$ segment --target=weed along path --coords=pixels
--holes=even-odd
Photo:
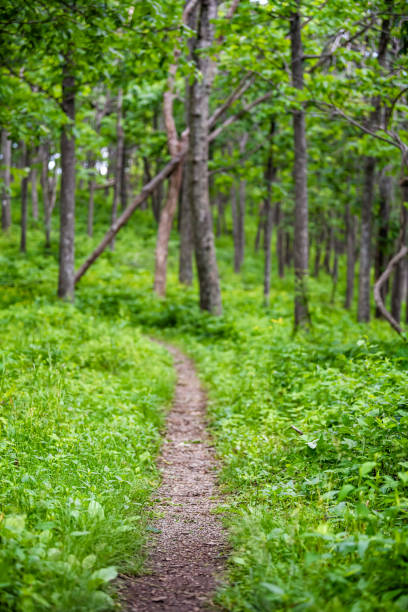
[[[211,512],[217,504],[217,491],[214,456],[205,427],[205,415],[206,399],[191,361],[174,347],[165,345],[174,358],[177,375],[174,403],[167,419],[167,431],[159,461],[162,479],[155,508],[160,517],[154,522],[151,546],[152,550],[148,564],[149,574],[136,578],[124,578],[120,587],[124,609],[128,612],[162,611],[187,612],[211,609],[211,601],[218,578],[222,572],[226,546],[222,527],[219,518]]]

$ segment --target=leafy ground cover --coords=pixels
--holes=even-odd
[[[127,476],[119,475],[143,492],[136,503],[143,503],[150,485],[142,478],[147,460],[149,477],[156,477],[144,448],[157,449],[157,406],[169,398],[171,377],[164,354],[141,338],[138,330],[170,338],[192,354],[208,387],[213,431],[223,464],[222,479],[229,497],[219,511],[225,513],[233,548],[226,587],[218,595],[220,603],[228,610],[408,610],[407,451],[408,417],[407,376],[408,348],[380,321],[364,327],[355,323],[355,313],[346,314],[340,306],[342,285],[333,303],[329,278],[312,281],[314,329],[307,335],[292,336],[292,279],[274,280],[270,308],[263,307],[261,294],[262,262],[248,253],[242,277],[231,274],[231,246],[228,237],[221,240],[218,246],[223,282],[225,314],[217,320],[198,311],[195,288],[187,290],[177,285],[175,241],[171,245],[168,299],[159,301],[151,294],[154,230],[139,213],[137,233],[129,226],[118,240],[115,254],[106,254],[82,280],[75,306],[57,305],[49,295],[35,300],[22,280],[17,282],[24,304],[9,306],[3,316],[22,321],[34,308],[64,325],[43,326],[44,315],[27,317],[28,335],[48,331],[54,337],[65,336],[64,349],[58,358],[71,374],[58,384],[69,385],[62,397],[76,397],[76,418],[87,422],[80,447],[89,450],[89,427],[95,428],[95,414],[85,406],[95,407],[94,388],[111,376],[117,384],[132,385],[132,392],[154,378],[155,367],[162,385],[148,401],[148,417],[140,426],[141,454],[133,453],[137,474],[127,458]],[[110,565],[131,545],[133,534],[124,531],[122,544],[118,546],[92,515],[102,511],[91,502],[99,502],[110,521],[111,485],[99,486],[89,474],[87,481],[69,483],[66,498],[80,499],[82,523],[71,530],[94,533],[70,537],[63,564],[72,550],[78,569],[95,550],[80,548],[88,541],[105,545],[102,567]],[[104,398],[102,434],[119,438],[106,428],[106,415],[114,411],[121,436],[129,436],[128,413],[123,417],[120,399],[123,387]],[[62,374],[43,348],[42,365],[51,377]],[[75,349],[71,319],[89,331]],[[141,368],[128,366],[134,346],[143,348]],[[32,388],[36,369],[27,367],[20,388]],[[98,343],[111,348],[108,368],[102,365]],[[113,454],[97,464],[114,468],[121,459]],[[29,258],[38,271],[46,260],[34,251]],[[64,541],[56,528],[46,528],[44,537]],[[8,473],[20,475],[21,471],[10,454]],[[40,340],[29,337],[20,343],[22,358],[23,346],[40,345]],[[81,386],[71,384],[73,377],[90,376]],[[20,486],[24,499],[29,501],[31,485]],[[125,483],[115,484],[118,498],[123,499]],[[81,255],[89,249],[90,243],[80,243]],[[71,420],[64,432],[80,427]],[[101,565],[96,565],[87,573],[87,581]],[[144,407],[143,399],[139,395],[133,404]],[[55,577],[55,593],[61,593],[61,585]],[[37,419],[30,418],[31,427],[36,431]],[[18,270],[26,265],[22,259],[16,263]],[[14,513],[31,515],[26,509]],[[27,395],[20,394],[29,407]],[[139,512],[133,507],[128,516]],[[43,272],[50,280],[50,269]]]
[[[159,443],[165,405],[171,400],[174,378],[171,360],[166,352],[141,335],[140,331],[118,318],[112,320],[81,311],[78,307],[58,302],[54,296],[54,261],[35,249],[27,259],[15,253],[10,243],[3,242],[1,260],[0,325],[1,329],[0,356],[0,539],[0,609],[5,610],[45,610],[76,611],[111,609],[114,604],[106,587],[119,570],[136,571],[142,562],[141,548],[146,528],[146,504],[159,479],[154,464]]]

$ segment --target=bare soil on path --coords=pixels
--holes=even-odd
[[[173,356],[177,377],[174,402],[167,419],[167,430],[159,462],[162,478],[155,510],[161,517],[156,520],[152,528],[155,532],[149,545],[152,551],[147,566],[149,574],[135,578],[122,575],[118,581],[123,609],[127,612],[189,612],[216,609],[211,600],[224,566],[226,543],[220,519],[212,511],[219,501],[216,479],[214,453],[205,426],[206,397],[201,387],[192,362],[173,346],[164,345]]]

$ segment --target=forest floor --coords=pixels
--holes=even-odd
[[[138,612],[162,610],[178,612],[209,609],[218,578],[223,570],[226,547],[224,535],[220,520],[214,513],[219,495],[216,482],[216,465],[212,444],[206,430],[206,397],[198,379],[192,361],[174,347],[165,345],[174,358],[177,375],[174,403],[167,419],[167,429],[159,464],[162,475],[162,482],[156,499],[155,514],[158,518],[151,528],[152,537],[149,546],[152,550],[147,566],[149,573],[137,578],[121,575],[118,581],[124,609],[130,612]]]

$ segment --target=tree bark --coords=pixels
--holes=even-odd
[[[277,202],[276,207],[276,216],[277,232],[276,251],[278,266],[278,273],[280,278],[284,278],[285,271],[284,240],[283,217],[283,211],[281,202]]]
[[[21,182],[21,224],[20,247],[20,252],[26,253],[27,220],[28,196],[28,191],[29,173],[26,173],[30,163],[30,154],[28,146],[23,142],[23,168],[25,173],[23,178]]]
[[[49,143],[44,143],[41,147],[41,158],[42,162],[41,167],[41,182],[43,202],[44,216],[45,245],[48,249],[51,244],[51,209],[50,204],[49,181],[48,177],[49,157]]]
[[[368,322],[370,319],[370,283],[371,261],[371,245],[372,223],[372,210],[374,195],[375,158],[369,156],[364,159],[364,189],[362,201],[361,216],[360,256],[359,285],[358,314],[358,322]]]
[[[378,229],[375,262],[375,280],[379,278],[385,269],[388,258],[388,240],[389,224],[391,197],[392,183],[391,177],[386,175],[384,170],[381,174],[379,180],[379,196]],[[381,296],[384,302],[387,294],[387,283],[384,283],[381,288]],[[382,315],[376,305],[376,318]]]
[[[11,225],[11,208],[10,185],[10,181],[11,175],[10,171],[11,163],[11,142],[7,131],[4,128],[1,133],[1,140],[2,162],[3,168],[2,172],[3,184],[1,199],[2,200],[1,213],[2,230],[7,231]]]
[[[350,309],[351,308],[354,292],[355,269],[356,253],[356,218],[351,213],[351,208],[349,203],[347,203],[346,210],[346,253],[347,261],[346,284],[345,308]]]
[[[194,250],[192,220],[191,203],[190,205],[192,195],[190,190],[191,186],[189,179],[191,172],[190,159],[187,157],[185,161],[185,167],[183,173],[180,206],[180,222],[179,226],[180,236],[179,267],[179,281],[186,285],[191,285],[193,280],[193,256]],[[191,93],[190,78],[185,78],[185,119],[187,126],[189,119],[189,105]],[[186,25],[195,32],[197,28],[197,8],[195,6],[186,19]],[[194,42],[194,38],[190,38],[188,42],[189,51],[188,58],[191,62]]]
[[[38,178],[38,174],[37,165],[39,160],[38,153],[38,149],[33,160],[31,170],[30,176],[31,182],[31,192],[32,214],[34,221],[38,221],[39,216],[38,195],[38,190],[37,186]]]
[[[269,142],[269,148],[265,170],[266,196],[264,200],[265,219],[264,236],[264,302],[266,306],[269,305],[269,300],[271,281],[271,245],[273,221],[273,212],[271,200],[272,196],[272,185],[276,178],[276,168],[274,162],[273,148],[274,144],[274,137],[276,128],[276,124],[273,118],[270,125]]]
[[[62,128],[61,135],[61,187],[60,220],[59,269],[58,296],[64,299],[72,300],[74,296],[74,279],[75,275],[74,266],[75,215],[75,137],[74,133],[75,111],[75,79],[71,62],[69,56],[65,58],[63,69],[62,94],[62,106],[68,121]]]
[[[208,139],[209,97],[212,81],[212,70],[211,61],[206,52],[213,40],[214,32],[213,22],[217,14],[217,5],[216,0],[201,0],[199,7],[199,21],[197,37],[193,51],[193,60],[197,70],[202,74],[200,79],[195,78],[191,88],[189,115],[189,150],[191,191],[192,197],[191,201],[196,260],[199,281],[200,299],[200,308],[219,316],[222,311],[221,295],[216,257],[208,188]]]
[[[122,122],[123,104],[123,93],[121,87],[118,92],[117,101],[117,118],[116,131],[117,141],[116,154],[115,177],[114,191],[113,198],[111,219],[112,225],[115,223],[122,189],[122,184],[121,182],[123,177],[122,172],[124,141],[124,134]],[[115,246],[114,237],[110,245],[111,250],[113,251]]]
[[[308,273],[308,202],[307,179],[307,151],[305,121],[305,111],[302,107],[293,111],[294,147],[294,165],[293,172],[295,188],[294,248],[295,288],[295,317],[294,321],[295,329],[299,327],[308,327],[310,320],[308,305],[307,279]],[[290,23],[292,84],[299,91],[303,90],[303,54],[301,34],[302,28],[300,14],[300,0],[296,0],[297,10],[291,16]]]
[[[404,294],[405,276],[405,262],[401,260],[395,265],[394,280],[392,289],[391,304],[391,315],[399,324],[401,317],[401,307]],[[402,202],[400,210],[400,231],[398,239],[397,250],[399,250],[406,245],[407,237],[408,215],[408,210],[405,205],[408,203],[408,176],[401,181],[402,195]]]

